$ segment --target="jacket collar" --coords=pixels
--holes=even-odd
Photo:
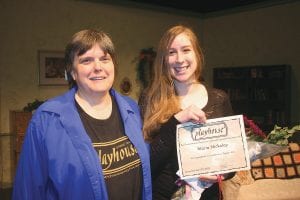
[[[76,120],[75,118],[79,119],[79,115],[77,111],[77,109],[75,105],[75,94],[78,88],[74,87],[69,90],[69,91],[62,95],[58,97],[49,100],[48,102],[49,102],[47,106],[42,108],[43,111],[46,111],[58,114],[62,119],[70,120],[74,122]],[[110,89],[110,94],[115,98],[120,111],[121,117],[122,117],[124,121],[128,118],[129,113],[134,113],[134,110],[130,107],[129,103],[124,99],[128,97],[125,97],[121,95],[113,89]]]

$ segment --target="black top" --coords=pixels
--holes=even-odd
[[[176,125],[180,123],[173,115],[166,123],[162,124],[159,130],[154,134],[156,135],[151,145],[151,166],[153,185],[153,199],[158,200],[170,200],[174,192],[179,189],[175,182],[179,178],[176,174],[179,168],[178,165],[177,153],[176,144]],[[208,104],[202,109],[206,114],[208,119],[229,116],[233,114],[231,104],[228,95],[224,91],[212,88],[206,88],[208,93]],[[201,200],[207,199],[208,200],[218,199],[219,197],[218,184],[216,183],[207,189],[205,189],[201,196]],[[231,172],[230,177],[231,177],[235,174]]]
[[[142,198],[142,189],[141,162],[136,150],[125,133],[121,117],[116,102],[112,96],[112,112],[110,118],[103,120],[95,119],[84,112],[82,108],[76,103],[77,108],[87,133],[91,139],[94,147],[99,157],[101,164],[106,185],[109,199],[112,200],[126,199],[139,200]]]

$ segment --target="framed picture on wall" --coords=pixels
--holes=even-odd
[[[125,95],[129,95],[132,90],[132,84],[129,78],[128,77],[124,77],[121,82],[120,85],[120,89],[121,93]]]
[[[39,85],[67,85],[68,83],[65,79],[65,71],[64,52],[62,51],[51,51],[40,50],[38,51],[39,67]]]

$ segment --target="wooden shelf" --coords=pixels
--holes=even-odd
[[[10,131],[16,135],[15,146],[15,165],[17,165],[18,160],[20,152],[21,152],[22,146],[27,128],[30,120],[31,120],[32,114],[31,112],[20,111],[12,110],[14,111],[10,111]]]
[[[290,79],[291,67],[288,65],[272,65],[270,66],[252,66],[230,67],[222,67],[214,68],[213,73],[213,83],[214,87],[225,90],[230,97],[233,109],[235,114],[243,114],[252,119],[258,124],[259,124],[261,129],[267,133],[272,130],[275,124],[282,126],[290,126]]]

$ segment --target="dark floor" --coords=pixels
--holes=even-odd
[[[11,200],[11,196],[12,188],[0,188],[0,199],[3,200]]]

